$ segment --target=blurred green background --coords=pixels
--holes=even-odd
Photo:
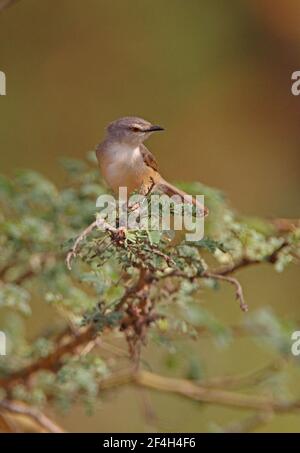
[[[10,174],[17,168],[32,168],[42,172],[60,184],[64,184],[64,175],[58,163],[60,156],[81,158],[100,141],[106,124],[120,116],[137,115],[164,126],[167,131],[150,139],[148,145],[158,159],[162,173],[168,180],[179,181],[197,180],[225,191],[233,206],[243,214],[267,217],[299,217],[300,111],[300,99],[291,95],[291,73],[300,69],[300,3],[296,0],[141,0],[59,0],[21,0],[0,14],[0,69],[7,74],[7,96],[0,96],[0,172]],[[141,415],[141,398],[137,390],[128,389],[113,394],[97,405],[96,413],[90,417],[81,409],[75,407],[68,416],[61,419],[65,428],[71,431],[140,431],[147,430],[188,431],[208,431],[216,424],[225,424],[244,415],[240,412],[213,406],[203,406],[169,395],[149,394],[156,417],[153,423],[146,422]],[[282,274],[277,274],[266,265],[246,270],[239,275],[252,311],[268,305],[285,319],[300,320],[300,291],[299,268],[290,267]],[[247,372],[264,365],[272,356],[246,338],[236,340],[227,348],[219,348],[209,339],[202,339],[193,345],[208,375],[220,375]],[[234,303],[232,289],[226,287],[214,295],[205,295],[205,304],[226,324],[236,324],[245,316]],[[262,430],[300,431],[299,416],[284,415],[264,426]],[[146,356],[154,371],[164,371],[164,356],[156,352],[155,347],[147,347]],[[32,334],[48,322],[47,314],[37,303]],[[300,394],[300,387],[291,374],[290,388]]]

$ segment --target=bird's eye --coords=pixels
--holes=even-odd
[[[137,127],[131,127],[131,130],[134,132],[140,132],[140,129]]]

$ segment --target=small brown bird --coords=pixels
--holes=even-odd
[[[123,117],[108,125],[106,138],[96,147],[96,153],[101,172],[108,186],[118,195],[119,187],[126,187],[129,195],[133,191],[137,190],[144,195],[155,188],[169,196],[179,195],[182,201],[187,194],[169,183],[160,175],[157,162],[152,153],[145,147],[143,143],[153,132],[165,130],[163,128],[138,117]],[[208,213],[208,209],[199,203],[193,197],[193,203],[205,217]]]

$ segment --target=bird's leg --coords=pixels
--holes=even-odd
[[[152,177],[150,177],[150,181],[142,184],[139,190],[139,194],[146,198],[141,201],[138,201],[132,204],[130,204],[128,205],[128,209],[132,212],[137,210],[137,209],[141,208],[142,203],[148,198],[152,191],[155,185],[154,181]]]
[[[117,228],[117,232],[115,233],[118,240],[121,240],[125,239],[127,231],[127,228],[124,226],[120,226]]]
[[[145,187],[146,191],[145,195],[146,199],[151,193],[155,187],[155,182],[153,178],[151,176],[150,178],[150,182],[149,186]]]
[[[130,211],[134,211],[140,207],[140,202],[136,202],[131,205],[129,204],[128,208]]]

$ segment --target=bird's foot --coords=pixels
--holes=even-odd
[[[134,211],[138,209],[139,207],[140,209],[140,203],[138,202],[135,203],[129,206],[129,210],[132,211]]]
[[[126,227],[120,226],[122,227],[118,227],[115,234],[115,237],[117,241],[123,241],[126,237],[127,230]]]

